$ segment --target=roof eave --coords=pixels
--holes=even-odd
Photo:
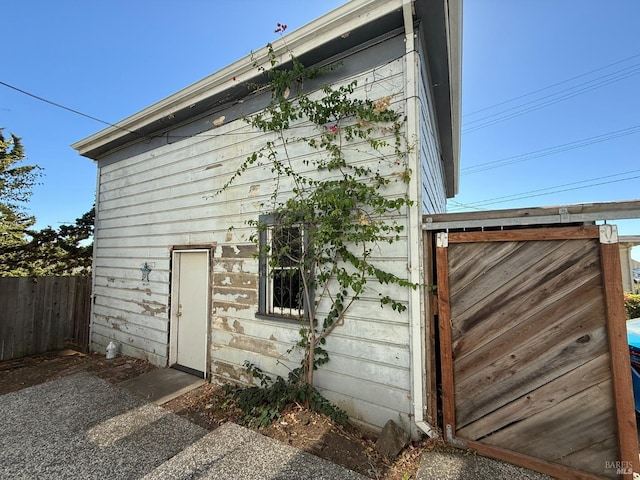
[[[222,69],[121,121],[71,145],[79,154],[93,159],[97,158],[96,152],[102,147],[136,131],[173,113],[205,100],[215,94],[255,77],[256,65],[266,64],[268,60],[268,50],[266,46]],[[299,56],[335,38],[345,35],[358,26],[384,16],[402,7],[402,0],[353,0],[344,5],[279,39],[272,43],[276,56],[284,62],[288,59],[288,52],[292,51]]]
[[[448,11],[449,17],[447,22],[448,28],[448,42],[450,81],[451,113],[452,149],[453,173],[453,188],[450,197],[457,195],[459,191],[459,172],[461,137],[462,87],[462,43],[463,39],[462,16],[462,0],[448,0]]]

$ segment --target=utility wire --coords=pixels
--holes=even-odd
[[[471,203],[464,205],[468,208],[476,208],[499,203],[504,203],[512,201],[535,197],[570,191],[608,184],[616,183],[630,180],[640,178],[640,168],[630,171],[574,182],[554,186],[510,195],[502,196]],[[636,175],[619,179],[599,182],[603,180],[635,173],[639,173]],[[581,185],[593,181],[598,183],[591,183],[587,185]],[[570,188],[562,188],[564,187],[572,187]],[[456,206],[454,209],[458,209]]]
[[[73,113],[90,119],[95,121],[115,128],[130,133],[137,135],[142,138],[145,138],[145,136],[137,132],[124,128],[103,120],[79,111],[74,109],[52,101],[39,96],[14,86],[4,82],[0,81],[0,85],[2,85],[6,87],[43,102]]]
[[[497,160],[478,164],[467,167],[461,169],[461,175],[471,174],[523,162],[533,159],[551,155],[574,149],[608,141],[625,136],[640,133],[640,125],[610,132],[604,134],[550,147],[518,155],[507,157]]]
[[[552,84],[507,100],[485,107],[463,115],[463,117],[471,116],[481,112],[495,108],[535,94],[569,82],[589,75],[591,74],[625,62],[635,58],[640,57],[640,53],[604,66],[586,72]]]
[[[561,92],[574,90],[575,87],[520,105],[511,108],[482,118],[469,123],[468,125],[478,123],[477,125],[473,125],[465,129],[463,128],[463,133],[470,133],[511,119],[543,108],[591,91],[621,80],[631,77],[640,73],[640,68],[636,68],[640,65],[639,63],[634,70],[625,74],[581,89],[567,94],[558,96]],[[601,79],[599,78],[587,83],[588,84]],[[524,108],[527,104],[532,106]],[[543,101],[548,98],[548,101]]]
[[[487,115],[478,119],[464,123],[467,125],[472,125],[514,110],[530,105],[534,105],[545,99],[556,97],[565,92],[571,92],[580,87],[590,88],[588,87],[596,81],[603,80],[606,82],[616,81],[637,73],[640,67],[640,62],[608,74],[603,75],[579,84],[560,90],[556,92],[506,109],[496,113]],[[624,72],[626,72],[622,75],[618,75]]]

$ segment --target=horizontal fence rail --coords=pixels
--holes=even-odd
[[[86,351],[88,343],[91,289],[91,277],[42,277],[33,279],[25,277],[0,278],[0,361],[13,359],[59,349],[69,344]]]

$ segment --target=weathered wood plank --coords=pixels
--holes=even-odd
[[[460,233],[453,232],[449,234],[450,238],[450,243],[502,242],[517,241],[543,241],[574,239],[587,239],[599,237],[599,228],[591,226],[583,226],[581,227],[565,227],[543,228],[522,229],[490,231],[466,232]]]
[[[91,287],[91,279],[87,277],[41,277],[35,281],[29,278],[0,278],[0,311],[5,312],[0,317],[0,361],[62,348],[72,332],[75,312],[72,305],[77,297],[84,295],[85,310],[87,309]],[[73,285],[84,285],[82,293]],[[84,322],[84,329],[88,328],[88,315]],[[86,348],[87,339],[85,334],[83,344]]]
[[[475,295],[478,299],[475,305],[464,304],[464,308],[457,304],[453,306],[452,316],[454,320],[454,354],[457,361],[469,353],[479,348],[506,331],[515,324],[524,321],[538,313],[548,305],[557,301],[563,297],[571,295],[574,289],[582,289],[586,283],[599,275],[597,255],[591,255],[594,244],[586,243],[573,249],[568,244],[561,242],[549,242],[549,251],[523,275],[505,283],[482,298],[482,287],[486,279],[480,277],[475,282],[479,291]],[[503,273],[508,278],[512,275],[509,271]],[[568,254],[574,250],[573,256]]]
[[[451,295],[457,295],[484,274],[487,268],[517,252],[521,248],[523,248],[523,244],[518,242],[505,242],[498,244],[485,243],[460,245],[454,244],[450,244],[449,263],[449,275],[455,281],[450,283]]]
[[[483,439],[484,444],[500,446],[508,446],[511,450],[533,456],[550,462],[561,463],[561,459],[575,451],[589,446],[614,433],[616,429],[616,424],[610,380],[605,381],[558,403],[553,407],[507,427]],[[602,466],[590,465],[583,465],[581,469],[593,474],[601,474]],[[609,451],[610,458],[617,458],[617,451]]]
[[[616,311],[613,316],[623,317],[619,276],[618,248],[614,243],[603,249],[596,239],[601,231],[598,227],[542,230],[520,233],[524,230],[449,234],[449,282],[463,285],[447,298],[451,323],[453,368],[450,374],[455,381],[452,394],[443,387],[443,396],[450,394],[455,410],[453,434],[481,452],[564,478],[614,478],[615,470],[605,471],[606,462],[629,461],[637,468],[637,439],[634,420],[624,320],[608,326],[605,293]],[[502,270],[503,261],[493,250],[517,241],[526,238],[527,247],[509,251],[508,258],[522,256],[522,261]],[[539,241],[538,233],[545,230],[554,231],[559,241]],[[624,382],[616,387],[613,372],[617,360]],[[556,242],[547,253],[528,246]],[[503,272],[504,278],[489,275],[492,269]],[[483,243],[454,243],[462,238]],[[609,350],[618,352],[619,360],[611,359]],[[493,254],[492,262],[483,263],[483,259]],[[611,271],[605,275],[606,263],[610,263]],[[562,241],[563,229],[568,238]],[[627,454],[622,452],[626,441]],[[499,241],[492,244],[490,236]],[[619,410],[627,412],[620,418]]]
[[[441,370],[443,422],[446,428],[450,428],[452,433],[455,433],[455,405],[453,359],[451,347],[451,325],[449,291],[448,256],[448,248],[443,246],[437,246],[436,251],[437,280],[438,284],[438,310],[439,314],[438,323],[440,342],[440,354]]]
[[[435,268],[434,257],[432,253],[434,250],[434,241],[433,234],[425,233],[423,236],[423,267],[425,288],[423,287],[425,311],[425,365],[424,369],[426,378],[425,383],[426,410],[425,419],[434,426],[437,422],[437,405],[438,401],[437,378],[437,374],[438,362],[436,358],[436,337],[438,333],[435,324],[435,318],[439,314],[437,308],[438,300],[430,286],[436,284],[435,275]]]
[[[533,415],[544,411],[569,397],[606,380],[611,375],[608,354],[603,354],[525,395],[519,397],[515,400],[462,428],[458,430],[458,437],[473,440],[479,440],[483,437],[497,431],[511,423],[523,420]]]
[[[503,460],[507,462],[549,475],[553,477],[565,480],[599,480],[603,477],[593,475],[560,465],[548,462],[529,455],[523,454],[501,447],[478,442],[469,441],[467,446],[477,452],[483,455]]]
[[[74,329],[73,299],[76,294],[76,287],[77,283],[75,280],[76,277],[66,277],[62,279],[64,284],[64,294],[59,295],[55,313],[57,318],[58,336],[63,339],[63,345],[68,342],[72,342],[73,338],[72,333]]]
[[[602,326],[603,322],[603,314],[600,303],[601,299],[593,287],[598,285],[600,279],[596,277],[586,284],[584,289],[571,296],[563,296],[553,303],[545,304],[532,315],[526,317],[523,322],[519,320],[508,321],[514,317],[505,316],[505,321],[508,325],[501,334],[485,344],[459,359],[454,359],[457,384],[461,386],[479,376],[483,378],[491,378],[491,370],[502,368],[516,368],[515,362],[524,361],[521,357],[531,350],[541,352],[558,341],[556,335],[564,334],[575,335]],[[538,363],[534,353],[531,358],[526,358]],[[600,313],[600,318],[595,317]]]
[[[630,361],[628,351],[623,294],[621,280],[621,268],[618,243],[608,244],[602,243],[600,248],[602,261],[604,295],[606,308],[612,371],[613,386],[621,460],[631,462],[635,471],[640,471],[640,463],[638,457],[638,441],[635,417]]]
[[[74,295],[69,302],[69,307],[72,311],[74,325],[72,338],[78,348],[87,350],[89,341],[90,310],[91,306],[91,283],[76,281],[76,287],[74,291]]]
[[[550,254],[557,264],[550,266],[552,272],[541,272],[550,278],[553,272],[561,273],[565,269],[570,267],[573,261],[572,257],[563,258],[561,251],[557,256],[553,256],[554,250],[562,247],[561,243],[555,242],[520,242],[521,248],[516,251],[520,254],[511,255],[485,268],[480,276],[466,288],[451,296],[452,308],[451,312],[454,323],[454,331],[460,330],[464,334],[472,325],[467,324],[474,321],[476,312],[491,306],[490,298],[494,300],[501,297],[510,290],[517,287],[523,288],[521,284],[529,282],[530,286],[535,286],[534,278],[537,271],[547,265],[544,259],[546,255]],[[452,277],[451,282],[457,281],[456,277]],[[598,260],[590,259],[591,264]]]
[[[549,342],[543,346],[536,346],[535,342],[517,350],[512,354],[508,353],[494,365],[490,375],[484,377],[480,374],[461,387],[456,383],[456,396],[459,400],[456,404],[456,417],[460,425],[465,425],[495,410],[521,396],[526,394],[586,362],[594,356],[598,356],[607,351],[607,340],[604,326],[591,330],[578,325],[557,331],[558,337],[562,336],[557,343]]]
[[[33,288],[29,279],[23,278],[19,281],[18,292],[18,296],[19,300],[15,326],[14,349],[14,355],[18,358],[29,354],[32,348],[32,334],[26,326],[25,317],[30,319],[34,317],[33,304],[33,299],[34,295]]]
[[[499,210],[475,212],[465,212],[446,214],[431,214],[422,216],[425,228],[432,230],[440,230],[448,228],[469,228],[511,225],[535,225],[555,223],[582,223],[590,221],[619,219],[626,218],[637,218],[640,214],[640,201],[610,202],[569,205],[565,206]]]
[[[19,282],[14,279],[4,278],[0,278],[0,305],[2,305],[2,311],[7,314],[0,315],[0,360],[6,360],[15,358],[16,324],[17,318],[17,314],[10,314],[18,311],[19,294]]]
[[[612,456],[612,452],[618,452],[618,439],[616,434],[613,433],[605,438],[600,438],[592,444],[571,453],[559,459],[563,465],[570,467],[579,469],[584,468],[584,465],[593,465],[596,472],[599,467],[602,476],[610,478],[619,478],[616,468],[606,467],[615,463],[619,457],[619,454]]]

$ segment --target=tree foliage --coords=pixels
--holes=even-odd
[[[252,237],[272,267],[296,265],[288,270],[301,278],[304,312],[300,319],[300,340],[295,347],[303,349],[301,368],[296,371],[299,381],[313,388],[315,370],[330,359],[324,346],[328,336],[343,322],[350,307],[364,295],[385,284],[416,288],[414,284],[380,267],[375,260],[384,246],[400,240],[404,227],[393,220],[412,204],[406,193],[411,172],[406,162],[408,145],[403,135],[403,116],[391,108],[392,96],[372,100],[356,98],[356,81],[335,87],[325,86],[318,92],[308,94],[303,83],[323,72],[317,69],[307,69],[291,54],[289,69],[278,65],[273,49],[269,44],[270,69],[259,68],[267,78],[272,97],[267,109],[245,120],[268,138],[263,147],[250,155],[221,190],[225,190],[251,167],[260,165],[269,169],[276,180],[276,187],[270,199],[271,215],[279,229],[300,229],[304,248],[293,248],[289,245],[259,244],[260,232],[273,227],[255,220],[248,221],[258,232]],[[405,311],[407,305],[379,291],[380,306],[387,305],[397,312]],[[300,153],[300,146],[306,147],[306,153]]]
[[[13,246],[3,243],[0,255],[0,276],[28,276],[32,277],[49,276],[87,275],[91,274],[93,246],[91,240],[93,233],[94,207],[77,219],[75,223],[70,225],[61,225],[57,230],[50,227],[39,230],[30,229],[34,219],[30,219],[31,224],[20,232],[21,238],[16,237]]]
[[[3,129],[0,130],[0,212],[4,215],[7,210],[12,210],[15,214],[29,200],[32,194],[32,189],[41,175],[41,168],[36,165],[21,165],[26,156],[20,138],[12,134],[7,139],[3,134]]]
[[[33,229],[36,218],[25,213],[24,207],[32,195],[32,189],[41,175],[41,168],[36,165],[22,165],[26,155],[20,138],[12,134],[7,140],[0,129],[0,276],[29,276],[33,277],[52,275],[86,275],[91,271],[92,257],[92,246],[89,240],[93,234],[94,208],[76,220],[75,224],[61,226],[56,230],[48,226],[40,231]]]

